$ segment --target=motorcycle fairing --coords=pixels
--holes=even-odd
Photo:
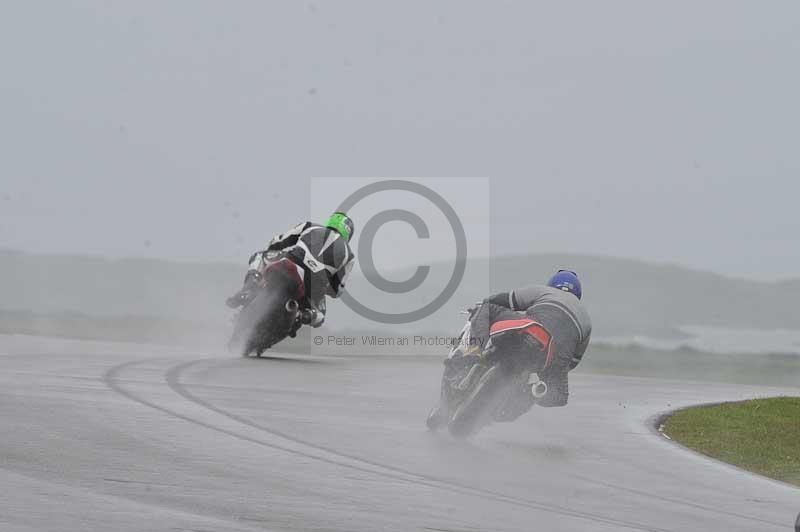
[[[303,268],[284,256],[277,260],[268,261],[264,266],[264,274],[270,271],[280,272],[288,277],[296,285],[295,300],[300,301],[305,297],[305,293],[304,272]]]

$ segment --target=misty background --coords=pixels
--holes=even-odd
[[[780,352],[798,347],[796,305],[800,294],[797,202],[800,155],[797,149],[800,40],[798,3],[721,1],[668,3],[420,2],[392,4],[361,2],[76,2],[7,4],[0,19],[0,235],[0,323],[12,331],[34,315],[167,318],[202,324],[226,324],[230,314],[220,302],[240,284],[247,257],[275,233],[306,219],[322,221],[350,191],[347,185],[320,196],[312,178],[487,177],[490,193],[450,180],[441,192],[448,200],[483,214],[486,232],[473,240],[470,272],[477,276],[424,329],[449,330],[461,321],[455,311],[486,292],[544,280],[555,267],[575,267],[584,278],[586,299],[600,337],[679,339],[689,327],[784,329]],[[420,259],[420,242],[410,230],[387,225],[377,240],[376,265],[402,280]],[[336,302],[330,310],[331,327],[363,329],[370,326]],[[356,294],[369,288],[356,273],[349,288]],[[447,255],[428,245],[425,258],[446,261]],[[450,273],[445,266],[430,282]]]

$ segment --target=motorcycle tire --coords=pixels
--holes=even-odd
[[[491,423],[494,413],[505,398],[503,393],[507,384],[507,378],[499,364],[491,367],[482,375],[469,394],[458,407],[448,423],[448,429],[451,435],[456,438],[465,438],[475,433],[485,426]]]

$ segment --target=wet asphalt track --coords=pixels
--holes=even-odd
[[[795,392],[790,390],[630,378],[577,375],[572,379],[572,403],[564,409],[536,409],[513,424],[493,426],[467,444],[427,432],[423,419],[438,393],[438,361],[355,358],[303,358],[241,359],[220,352],[0,335],[0,531],[251,531],[255,530],[374,531],[704,531],[791,531],[800,507],[800,490],[745,473],[686,451],[653,433],[646,422],[657,413],[686,404]]]

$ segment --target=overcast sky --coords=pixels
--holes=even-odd
[[[271,234],[298,220],[327,214],[308,184],[313,176],[484,176],[490,178],[491,196],[455,186],[445,194],[490,212],[491,251],[498,254],[558,251],[631,257],[676,263],[732,275],[768,279],[800,276],[798,197],[800,193],[800,5],[796,1],[572,2],[189,2],[4,2],[0,23],[0,246],[34,251],[158,257],[186,260],[243,260]],[[343,184],[340,198],[331,193],[331,210],[351,191]],[[398,249],[413,263],[415,255],[398,240]]]

